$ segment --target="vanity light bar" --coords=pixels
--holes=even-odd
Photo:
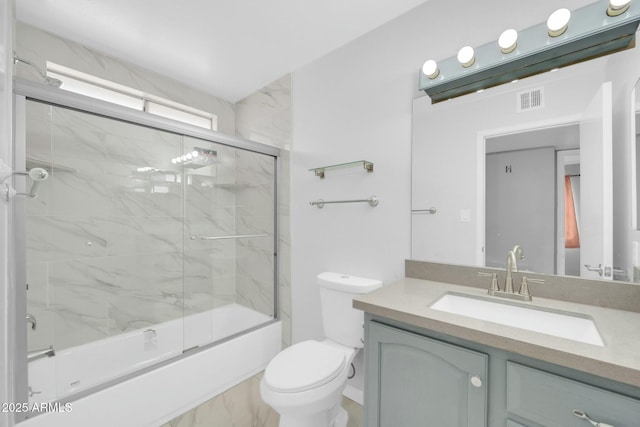
[[[635,34],[640,22],[640,2],[627,0],[601,0],[572,12],[566,9],[558,9],[550,16],[548,21],[520,31],[510,29],[503,32],[498,40],[475,48],[466,45],[457,55],[438,62],[431,60],[426,61],[419,73],[419,89],[425,91],[434,103],[471,93],[526,77],[635,47]]]

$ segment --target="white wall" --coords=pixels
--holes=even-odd
[[[387,283],[404,276],[404,259],[410,256],[410,215],[411,100],[416,96],[418,71],[428,57],[439,59],[452,56],[465,44],[479,45],[496,39],[502,30],[511,26],[522,29],[543,21],[558,7],[555,1],[547,0],[536,2],[536,8],[522,7],[515,10],[510,1],[504,0],[502,6],[489,10],[480,2],[454,1],[430,1],[368,34],[295,72],[293,80],[292,247],[293,342],[322,335],[318,292],[314,278],[319,272],[330,270],[381,279]],[[315,177],[309,168],[361,159],[372,161],[376,166],[372,175],[358,169],[329,172],[324,180]],[[320,210],[309,206],[308,202],[317,198],[334,199],[367,197],[374,194],[380,198],[379,207],[372,208],[365,204],[329,205]],[[589,0],[572,0],[562,4],[572,9],[589,4]],[[509,10],[509,14],[494,14],[493,10]]]
[[[626,267],[626,272],[633,281],[633,276],[630,266],[632,266],[632,241],[640,241],[640,231],[632,229],[632,220],[631,193],[634,189],[631,177],[631,169],[635,163],[631,154],[631,145],[635,143],[635,136],[631,131],[631,121],[633,116],[634,102],[631,98],[631,92],[640,77],[640,49],[638,47],[611,56],[606,68],[606,79],[614,81],[613,90],[613,192],[614,207],[613,211],[614,243],[613,263],[616,267],[621,266]],[[636,41],[639,36],[636,32]]]
[[[8,260],[9,250],[8,204],[0,200],[0,379],[0,402],[11,402],[12,392],[10,388],[13,383],[12,379],[11,358],[13,347],[10,338],[13,322],[10,302],[9,259]],[[12,83],[13,69],[12,65],[13,43],[13,1],[0,1],[0,159],[6,160],[11,157],[12,123]],[[13,414],[0,412],[0,427],[11,426]]]
[[[526,128],[532,129],[560,121],[566,123],[577,120],[604,80],[604,70],[607,58],[595,60],[532,77],[475,94],[432,105],[427,96],[414,100],[413,141],[413,209],[423,209],[434,205],[438,210],[436,215],[413,214],[412,259],[472,265],[481,264],[484,229],[484,147],[480,146],[481,133],[487,136],[505,134]],[[517,113],[516,108],[517,92],[544,87],[545,108]],[[459,213],[464,210],[469,212],[470,222],[461,222]]]

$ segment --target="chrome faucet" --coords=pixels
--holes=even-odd
[[[513,284],[512,273],[517,271],[517,263],[516,256],[513,250],[507,253],[506,272],[505,288],[504,292],[509,293],[514,293]]]
[[[512,250],[512,251],[515,255],[515,256],[521,260],[523,260],[525,259],[524,252],[521,246],[519,245],[515,245]],[[517,265],[515,265],[515,270],[513,271],[517,272]]]
[[[492,276],[492,282],[488,292],[490,295],[527,301],[531,301],[532,297],[528,287],[528,282],[544,283],[544,281],[539,279],[534,279],[523,277],[520,290],[516,293],[513,287],[513,273],[518,272],[517,259],[524,260],[524,253],[522,248],[517,244],[513,249],[507,252],[506,265],[506,273],[505,286],[504,290],[501,290],[498,283],[497,273],[478,272],[480,276]]]
[[[518,272],[517,259],[523,260],[525,258],[523,248],[519,245],[515,245],[513,249],[507,253],[506,274],[505,292],[514,293],[513,285],[512,272]]]

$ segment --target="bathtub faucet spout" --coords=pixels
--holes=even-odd
[[[29,362],[42,358],[47,357],[51,357],[55,356],[55,352],[52,346],[47,347],[49,348],[32,351],[28,353],[27,358],[28,362]]]

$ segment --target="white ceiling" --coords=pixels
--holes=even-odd
[[[231,102],[236,102],[286,74],[318,58],[417,6],[427,0],[134,0],[16,0],[16,19],[60,36],[171,77]]]

